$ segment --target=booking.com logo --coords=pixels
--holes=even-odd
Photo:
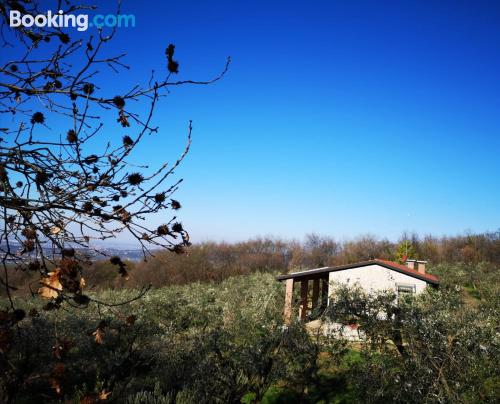
[[[22,15],[20,11],[14,10],[10,10],[9,19],[9,27],[32,27],[33,25],[39,27],[69,28],[70,27],[75,28],[79,31],[85,31],[90,27],[102,28],[103,27],[135,27],[135,15],[131,14],[126,15],[120,14],[105,14],[107,15],[98,14],[92,17],[91,21],[89,21],[89,15],[85,14],[74,15],[72,14],[64,14],[61,9],[56,13],[49,11],[45,14],[38,14],[34,16],[29,14]]]

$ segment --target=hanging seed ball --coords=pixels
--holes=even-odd
[[[181,204],[177,200],[171,199],[171,208],[175,210],[177,210],[181,208]]]
[[[10,68],[11,72],[15,72],[14,73],[18,71],[18,69],[17,65],[13,64],[10,66]]]
[[[121,197],[125,198],[126,197],[128,196],[128,192],[124,190],[121,190],[120,193]]]
[[[132,218],[130,213],[124,210],[123,209],[120,213],[121,222],[126,223],[130,222]]]
[[[173,60],[169,60],[168,63],[168,69],[171,73],[175,73],[176,75],[179,71],[179,64],[177,61]]]
[[[93,206],[92,202],[88,201],[86,202],[82,205],[82,209],[86,212],[88,212],[92,211],[93,207]]]
[[[22,235],[28,239],[35,239],[36,237],[36,230],[30,227],[27,227],[23,229],[21,233],[22,233]]]
[[[127,179],[129,184],[133,186],[136,186],[140,184],[144,181],[144,177],[139,173],[133,173],[129,175]]]
[[[49,177],[45,172],[37,172],[37,173],[35,177],[35,182],[40,185],[42,185],[44,184],[48,181]]]
[[[16,187],[20,188],[21,187],[23,186],[23,182],[21,181],[17,181],[16,183]]]
[[[116,202],[119,201],[120,197],[119,195],[114,195],[112,198],[112,200]]]
[[[134,143],[134,142],[130,136],[126,135],[122,138],[122,140],[124,147],[128,148],[132,146]]]
[[[93,93],[94,91],[94,85],[90,83],[85,83],[83,87],[83,91],[84,93],[89,95]]]
[[[78,139],[77,135],[75,131],[76,130],[71,129],[69,130],[68,130],[66,138],[69,143],[76,143]]]
[[[166,199],[165,194],[163,193],[157,193],[154,198],[157,203],[161,203],[165,201]]]
[[[61,81],[57,80],[55,80],[54,83],[53,82],[55,88],[60,89],[62,88],[62,84]]]
[[[173,231],[179,233],[177,232],[182,232],[183,230],[182,224],[178,222],[177,222],[173,224],[172,229]]]
[[[157,234],[160,235],[167,235],[169,232],[168,226],[166,225],[160,225],[157,229]]]
[[[32,117],[31,119],[31,123],[34,124],[38,124],[36,123],[43,124],[45,120],[43,113],[39,112],[35,112]]]
[[[113,98],[113,102],[115,105],[116,106],[121,109],[125,106],[125,100],[120,96],[116,96]]]
[[[63,44],[66,44],[70,42],[70,38],[67,34],[63,33],[62,33],[58,35],[60,40]]]

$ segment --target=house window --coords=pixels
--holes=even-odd
[[[397,284],[397,291],[398,297],[408,295],[414,294],[416,291],[416,287],[415,285],[405,284]]]

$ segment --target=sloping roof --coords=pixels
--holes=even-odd
[[[426,273],[421,273],[414,269],[411,269],[406,266],[390,261],[379,259],[372,260],[355,263],[331,267],[325,267],[276,276],[276,279],[280,281],[293,278],[293,279],[310,278],[318,277],[317,275],[325,274],[331,272],[373,265],[378,265],[407,275],[415,278],[420,279],[432,284],[437,285],[439,284],[439,279],[437,276]]]

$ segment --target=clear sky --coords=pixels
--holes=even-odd
[[[136,160],[154,165],[171,158],[181,149],[188,119],[193,119],[193,150],[176,174],[185,180],[176,197],[184,204],[179,216],[195,242],[209,239],[234,241],[260,235],[300,238],[310,232],[348,238],[367,233],[395,239],[405,230],[437,235],[473,231],[497,230],[500,226],[500,1],[278,1],[274,0],[190,1],[124,1],[123,12],[136,14],[136,28],[121,29],[110,51],[127,50],[131,71],[121,75],[106,74],[107,82],[118,88],[122,83],[147,82],[150,69],[165,70],[164,49],[169,42],[175,43],[181,78],[205,79],[216,75],[230,54],[233,62],[225,79],[209,87],[178,87],[157,109],[156,121],[162,132],[147,141]]]

